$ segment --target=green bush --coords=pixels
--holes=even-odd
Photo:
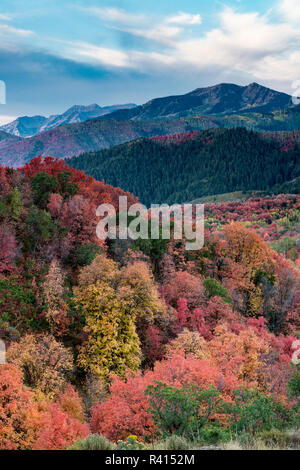
[[[95,258],[101,251],[100,247],[95,243],[89,242],[91,243],[85,243],[82,245],[75,244],[75,247],[70,254],[69,259],[70,264],[75,267],[79,266],[82,267],[90,265]]]
[[[154,421],[158,426],[162,434],[166,436],[174,434],[191,438],[198,436],[202,427],[208,423],[210,418],[213,414],[221,411],[223,403],[219,396],[219,392],[213,387],[202,389],[192,384],[189,386],[184,386],[180,389],[165,384],[161,382],[155,382],[155,384],[148,386],[145,392],[149,398],[150,410],[154,418]]]
[[[232,430],[238,433],[250,434],[254,436],[256,433],[264,431],[269,431],[273,429],[283,430],[289,426],[291,422],[291,417],[290,410],[281,403],[276,401],[272,398],[254,389],[240,389],[235,391],[235,403],[231,410],[233,421]]]
[[[209,277],[205,279],[203,283],[205,290],[207,294],[210,298],[215,297],[217,296],[221,298],[225,303],[230,304],[232,303],[232,300],[228,293],[227,289],[223,287],[221,283],[215,279]]]
[[[200,439],[204,441],[207,444],[212,444],[210,445],[227,442],[231,439],[231,434],[229,430],[221,427],[220,425],[209,425],[202,428],[200,434]]]

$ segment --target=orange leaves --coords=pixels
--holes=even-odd
[[[41,450],[61,450],[73,444],[75,440],[85,437],[89,434],[89,429],[84,420],[84,416],[81,401],[77,393],[69,384],[66,389],[59,397],[57,402],[47,403],[46,401],[40,402],[35,399],[33,393],[24,387],[22,380],[22,372],[13,365],[1,365],[0,370],[0,449],[13,450],[26,450],[30,449]]]
[[[209,348],[216,362],[223,371],[228,370],[235,377],[243,382],[246,386],[257,387],[262,386],[261,379],[259,374],[264,360],[264,355],[268,353],[269,349],[269,345],[266,340],[260,337],[253,329],[249,328],[243,330],[238,334],[232,332],[225,324],[216,328],[214,337],[209,344]]]
[[[30,449],[36,437],[40,415],[32,393],[23,386],[22,379],[22,372],[12,365],[0,365],[0,449],[13,450],[23,450]]]
[[[269,247],[261,238],[258,234],[246,228],[239,222],[224,226],[224,231],[227,243],[229,256],[233,259],[234,262],[241,264],[250,268],[259,267],[262,265],[269,265],[270,263],[269,256],[271,251]]]

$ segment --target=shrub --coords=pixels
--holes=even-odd
[[[111,442],[103,436],[98,434],[91,434],[85,439],[80,439],[75,442],[72,446],[67,449],[70,450],[112,450],[116,449],[116,448],[115,444]]]
[[[231,434],[229,430],[217,425],[207,425],[209,426],[204,426],[201,430],[200,435],[200,439],[204,441],[207,444],[215,444],[227,442],[231,439]]]
[[[225,303],[230,304],[232,303],[232,300],[228,293],[227,289],[223,287],[221,283],[215,279],[209,277],[204,280],[203,284],[206,292],[209,297],[212,298],[216,297],[220,297]]]
[[[183,437],[181,436],[176,435],[172,435],[168,437],[163,441],[158,443],[157,442],[154,446],[156,450],[174,450],[176,451],[187,450],[191,447],[191,443]]]
[[[117,449],[120,450],[144,450],[146,449],[145,445],[137,440],[137,436],[131,435],[130,437],[129,435],[126,441],[123,441],[119,440],[117,444]]]
[[[148,386],[145,393],[149,398],[150,410],[154,418],[154,422],[158,425],[162,433],[166,435],[171,434],[183,435],[193,437],[198,434],[200,429],[209,421],[212,416],[220,410],[222,401],[216,388],[210,387],[204,390],[192,384],[188,386],[184,386],[180,389],[156,381],[154,385]]]
[[[265,395],[257,390],[253,389],[251,390],[247,389],[241,390],[234,391],[236,400],[232,410],[234,422],[233,425],[233,430],[254,436],[256,433],[273,429],[277,429],[281,430],[287,427],[290,423],[291,418],[288,408],[279,402],[275,401],[272,397]]]
[[[290,435],[285,432],[275,429],[271,429],[273,430],[262,432],[259,436],[260,440],[268,447],[274,447],[284,449],[289,447],[289,436]]]

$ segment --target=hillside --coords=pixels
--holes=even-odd
[[[93,104],[88,106],[78,105],[73,106],[63,113],[59,115],[52,115],[47,118],[43,116],[31,116],[33,117],[26,116],[20,117],[12,122],[5,125],[0,128],[1,129],[6,132],[16,136],[27,138],[52,129],[61,125],[73,123],[84,122],[84,121],[108,114],[120,109],[128,109],[136,106],[133,104],[117,105],[101,107],[96,104]]]
[[[167,119],[197,115],[227,115],[235,113],[238,114],[246,112],[265,113],[270,113],[274,111],[286,109],[293,106],[291,97],[289,95],[272,90],[255,83],[249,85],[244,87],[239,85],[222,83],[218,85],[206,88],[199,88],[187,94],[154,99],[146,103],[131,110],[121,110],[113,113],[107,118],[125,120],[129,119],[138,120],[152,120]]]
[[[210,130],[191,134],[188,141],[185,135],[175,138],[176,144],[166,138],[142,139],[107,150],[83,155],[70,160],[69,164],[75,168],[83,170],[98,179],[103,179],[108,183],[134,193],[146,204],[167,202],[168,203],[187,202],[205,196],[237,191],[258,190],[271,190],[277,184],[279,190],[282,184],[288,182],[300,176],[300,148],[297,142],[287,150],[277,135],[273,138],[241,128],[227,130]]]
[[[15,136],[9,134],[5,132],[0,130],[0,152],[2,148],[3,149],[4,149],[8,147],[14,143],[19,142],[21,139]]]
[[[235,448],[299,448],[299,410],[300,368],[292,362],[300,330],[299,247],[300,196],[255,197],[245,201],[205,205],[205,246],[193,251],[186,251],[186,240],[99,240],[96,230],[99,221],[95,208],[106,202],[118,210],[118,197],[126,195],[123,191],[89,177],[60,160],[37,157],[19,171],[0,166],[0,344],[6,348],[6,364],[0,364],[0,450],[13,450],[120,449],[134,450],[197,449],[213,445],[223,449],[228,444]],[[174,144],[178,150],[191,144],[209,147],[223,140],[223,146],[236,144],[236,138],[253,148],[256,141],[270,157],[275,144],[243,130],[208,132],[183,144]],[[146,142],[166,150],[171,144],[157,139]],[[127,193],[129,205],[136,203],[136,197]]]

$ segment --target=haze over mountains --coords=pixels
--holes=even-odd
[[[3,131],[16,136],[23,137],[31,137],[35,135],[52,129],[61,125],[82,122],[111,113],[115,111],[127,108],[130,109],[135,107],[135,104],[131,104],[117,105],[101,107],[95,103],[87,106],[79,105],[72,106],[72,107],[62,114],[58,115],[52,115],[48,118],[41,116],[37,116],[27,117],[29,116],[20,117],[14,121],[1,127]]]
[[[36,117],[27,122],[25,117],[1,128],[15,135],[16,139],[12,140],[9,134],[3,136],[0,145],[0,163],[15,167],[21,166],[37,155],[50,155],[61,158],[67,158],[77,155],[107,148],[143,137],[160,136],[197,130],[242,127],[252,130],[269,132],[280,131],[292,131],[300,128],[300,106],[294,106],[291,96],[262,86],[254,82],[247,87],[231,84],[222,84],[206,88],[200,88],[184,95],[153,99],[142,106],[124,105],[120,108],[131,107],[131,109],[121,109],[117,106],[101,108],[95,104],[87,107],[75,106],[62,115],[48,118]],[[20,138],[19,135],[31,134],[39,133],[27,138]]]

